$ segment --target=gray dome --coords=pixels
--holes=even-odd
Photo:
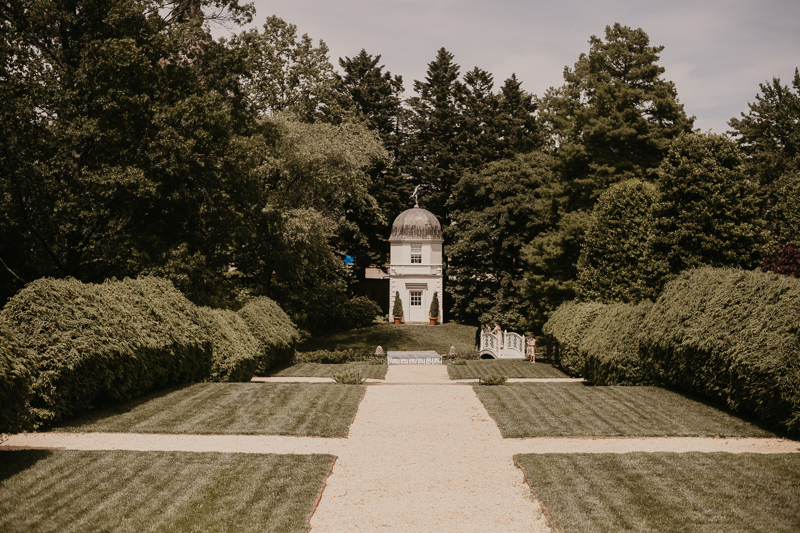
[[[402,213],[394,220],[389,241],[394,242],[412,240],[427,240],[440,243],[443,242],[442,230],[439,222],[433,214],[426,210],[417,206]]]

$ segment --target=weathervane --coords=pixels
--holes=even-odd
[[[420,185],[417,185],[411,195],[412,199],[413,197],[415,201],[415,207],[417,208],[419,207],[418,202],[418,191],[420,187]]]

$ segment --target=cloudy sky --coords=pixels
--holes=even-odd
[[[307,33],[315,42],[322,40],[329,46],[331,61],[338,68],[338,58],[356,56],[362,48],[372,55],[380,54],[387,71],[403,77],[407,97],[412,96],[413,81],[423,79],[428,65],[442,46],[453,54],[463,73],[477,66],[493,74],[496,88],[514,72],[528,91],[540,96],[550,87],[562,85],[564,66],[572,67],[580,54],[587,52],[590,35],[604,36],[604,27],[616,22],[647,31],[652,45],[664,45],[659,64],[666,69],[664,77],[674,82],[687,113],[696,117],[695,127],[720,133],[727,131],[727,121],[745,111],[759,90],[759,84],[778,76],[784,85],[790,85],[795,67],[800,66],[800,0],[596,0],[491,0],[255,0],[257,13],[253,26],[262,25],[266,17],[273,14],[297,26],[299,34]]]

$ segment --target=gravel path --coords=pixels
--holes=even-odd
[[[473,391],[469,380],[450,381],[445,366],[423,365],[391,365],[385,380],[371,380],[347,438],[329,438],[241,435],[172,435],[52,432],[11,435],[0,441],[0,450],[35,448],[97,450],[108,449],[241,452],[246,453],[327,453],[338,457],[311,524],[313,532],[399,532],[403,531],[482,532],[516,532],[549,531],[538,504],[533,499],[520,471],[513,464],[513,455],[521,453],[590,453],[664,452],[800,453],[800,442],[781,439],[743,438],[547,438],[504,439]],[[280,381],[330,381],[325,378],[280,378]]]

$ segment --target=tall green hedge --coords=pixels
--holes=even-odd
[[[561,345],[563,369],[574,375],[581,375],[596,385],[661,384],[727,404],[734,411],[753,416],[767,424],[784,430],[793,435],[800,435],[800,279],[760,272],[706,267],[687,271],[666,285],[656,303],[606,305],[570,302],[559,307],[545,326],[545,332]]]
[[[200,317],[212,341],[213,347],[213,360],[210,376],[211,381],[228,382],[248,382],[254,376],[259,362],[260,344],[252,334],[243,318],[234,311],[201,307],[200,312]]]
[[[249,301],[238,313],[244,320],[252,334],[259,343],[259,352],[256,370],[256,375],[265,375],[270,369],[290,363],[294,356],[295,346],[299,336],[297,329],[288,316],[272,299],[261,297]]]
[[[730,269],[701,268],[688,271],[667,285],[644,321],[642,327],[640,352],[644,360],[651,365],[660,381],[688,392],[723,401],[733,410],[754,415],[763,421],[800,436],[800,279],[768,273]]]
[[[575,376],[583,376],[585,371],[585,355],[580,349],[584,338],[590,326],[605,306],[599,303],[580,303],[572,301],[565,303],[558,307],[543,328],[544,334],[552,337],[559,343],[561,367],[569,374]]]
[[[15,432],[28,429],[31,423],[29,409],[30,386],[29,384],[30,372],[26,365],[27,361],[22,351],[13,340],[7,324],[0,316],[0,433]]]
[[[610,304],[603,307],[586,331],[579,347],[579,352],[583,356],[585,364],[583,376],[590,382],[596,385],[651,385],[655,382],[646,369],[639,352],[639,334],[642,323],[653,305],[652,301],[646,300],[639,304]]]
[[[200,324],[197,308],[166,280],[147,277],[94,284],[85,284],[73,279],[41,279],[31,283],[9,300],[2,311],[16,342],[26,351],[27,364],[32,376],[31,412],[37,424],[52,422],[87,409],[99,402],[118,402],[127,400],[148,391],[176,384],[202,380],[209,376],[213,346]]]

